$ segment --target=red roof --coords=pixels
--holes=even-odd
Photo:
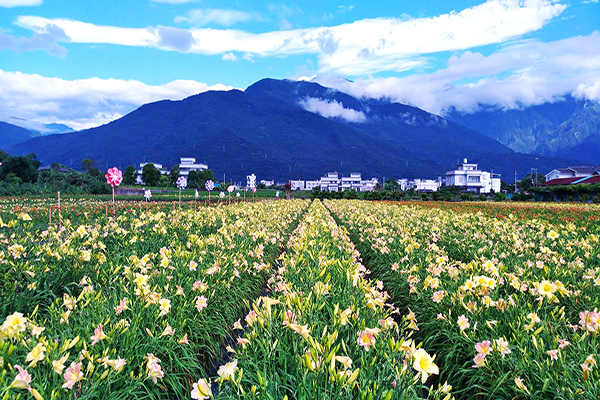
[[[589,177],[586,179],[581,181],[580,183],[583,184],[591,184],[600,183],[600,175],[594,175],[590,177]]]
[[[549,186],[564,185],[568,185],[577,180],[582,179],[582,177],[569,177],[567,178],[559,178],[551,180],[542,184],[542,186]]]

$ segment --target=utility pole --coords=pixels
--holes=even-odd
[[[517,172],[515,169],[514,185],[514,192],[516,195],[517,191]]]
[[[535,180],[533,182],[533,187],[537,187],[538,179],[538,169],[536,168],[531,168],[532,181],[534,178]]]

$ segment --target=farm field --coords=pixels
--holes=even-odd
[[[52,200],[0,199],[0,200],[0,398],[231,399],[420,399],[523,398],[598,399],[600,395],[599,353],[600,307],[600,210],[599,206],[465,203],[379,203],[350,200],[307,201],[289,200],[223,204],[214,207],[166,202],[118,202],[114,219],[110,203],[89,199],[64,200],[59,219]]]

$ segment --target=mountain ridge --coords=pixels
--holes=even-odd
[[[59,162],[75,168],[82,158],[90,158],[98,162],[99,167],[137,165],[144,160],[172,166],[183,156],[191,156],[208,164],[215,173],[241,180],[249,173],[254,173],[261,179],[317,179],[328,171],[361,172],[364,177],[434,178],[455,167],[456,160],[467,157],[484,169],[512,175],[516,168],[524,176],[531,167],[548,170],[579,161],[544,157],[536,157],[517,153],[495,140],[475,131],[412,106],[373,99],[359,99],[313,82],[264,79],[250,86],[244,91],[210,91],[194,95],[182,100],[164,100],[146,104],[123,117],[102,126],[78,132],[36,138],[10,147],[15,154],[35,152],[43,162]],[[366,118],[351,119],[362,113]]]

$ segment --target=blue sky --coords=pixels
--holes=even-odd
[[[261,78],[311,79],[357,96],[386,97],[444,115],[452,107],[469,113],[482,105],[511,108],[557,100],[569,94],[594,100],[600,99],[600,3],[596,0],[551,1],[547,0],[433,1],[355,1],[333,4],[324,1],[274,2],[188,0],[84,1],[0,0],[0,120],[35,128],[45,123],[62,123],[81,129],[103,124],[128,113],[144,103],[165,98],[180,99],[205,90],[243,89]]]

